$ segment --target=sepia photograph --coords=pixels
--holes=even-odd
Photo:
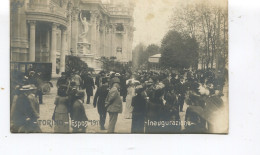
[[[229,134],[229,31],[228,0],[10,0],[10,132],[14,134],[23,133],[45,133],[72,134],[77,133],[96,134]]]

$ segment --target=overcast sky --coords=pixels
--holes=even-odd
[[[134,47],[141,42],[145,43],[147,45],[154,43],[159,45],[163,37],[169,29],[170,24],[169,26],[168,22],[175,4],[177,0],[135,0],[136,8],[135,6],[134,17],[134,28],[135,26],[136,30],[134,33],[134,40],[133,47]]]
[[[166,34],[170,27],[169,20],[173,12],[173,11],[176,7],[177,6],[189,3],[194,4],[192,3],[197,3],[201,1],[206,1],[204,0],[134,0],[136,5],[134,13],[134,21],[135,19],[134,25],[136,29],[134,33],[134,38],[133,49],[138,43],[142,42],[147,45],[154,43],[160,45],[160,43],[164,36]],[[217,3],[222,5],[228,1],[226,0],[208,0],[214,2],[212,3]]]
[[[201,1],[205,1],[203,0],[113,0],[116,1],[122,1],[127,4],[127,1],[132,1],[135,3],[134,18],[134,28],[135,26],[136,30],[134,33],[134,37],[133,48],[138,44],[141,42],[147,45],[154,43],[158,45],[160,45],[160,43],[164,36],[167,32],[168,31],[170,26],[169,21],[169,19],[171,16],[174,8],[178,5],[189,3],[193,3]],[[224,1],[228,1],[226,0],[208,0],[211,1],[217,2]],[[109,2],[109,0],[101,0],[104,2]]]

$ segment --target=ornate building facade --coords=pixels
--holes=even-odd
[[[133,17],[134,5],[130,2],[123,0],[111,0],[107,3],[102,3],[101,0],[11,0],[11,18],[10,22],[11,36],[11,61],[48,62],[52,62],[52,71],[53,75],[59,74],[56,71],[57,67],[62,73],[65,69],[65,55],[71,55],[78,56],[90,66],[96,70],[100,70],[102,66],[100,60],[101,57],[116,57],[118,61],[125,63],[132,60],[133,26]]]

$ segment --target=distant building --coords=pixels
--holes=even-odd
[[[156,63],[157,64],[160,62],[161,54],[156,54],[151,56],[150,56],[148,60],[148,62],[152,63]]]
[[[160,64],[159,66],[161,55],[162,54],[157,54],[153,55],[148,58],[148,63],[149,61],[148,66],[150,67],[147,67],[151,70],[156,70],[156,71],[160,70]]]
[[[128,1],[122,0],[112,0],[108,3],[102,3],[101,0],[10,0],[11,7],[11,18],[10,22],[11,26],[11,61],[50,62],[52,63],[52,74],[56,75],[56,68],[59,68],[61,72],[65,70],[65,55],[72,55],[80,57],[83,61],[87,62],[89,66],[97,70],[101,70],[101,63],[99,60],[101,56],[110,57],[115,56],[119,62],[127,62],[132,60],[133,26],[134,23],[133,18],[134,5]]]

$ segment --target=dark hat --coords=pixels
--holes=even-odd
[[[108,79],[106,78],[102,78],[102,84],[109,82],[108,81]]]
[[[158,98],[164,94],[164,89],[155,89],[154,96],[156,98]]]
[[[137,85],[139,86],[136,86],[135,91],[138,95],[139,94],[144,90],[146,89],[141,85]]]
[[[67,96],[67,94],[68,86],[66,85],[60,85],[58,89],[58,93],[56,93],[60,96],[64,96],[63,97]]]
[[[120,79],[119,78],[115,78],[113,79],[112,80],[112,84],[116,83],[120,84]]]
[[[171,84],[170,83],[168,90],[172,91],[173,89],[174,91],[174,86]]]
[[[76,82],[73,81],[73,83],[72,81],[70,85],[73,86],[71,87],[76,86]]]
[[[99,74],[105,74],[105,71],[100,71]]]
[[[171,76],[174,77],[178,74],[175,73],[172,73]]]

